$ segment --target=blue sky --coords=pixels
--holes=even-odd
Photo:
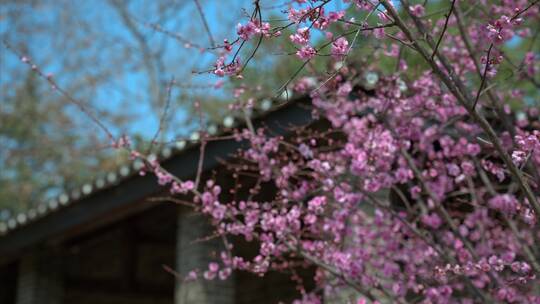
[[[56,6],[54,1],[33,7],[21,5],[17,8],[19,23],[26,25],[26,29],[41,28],[39,30],[23,33],[14,31],[16,26],[7,18],[0,18],[0,35],[14,45],[23,42],[29,46],[29,56],[47,73],[53,73],[61,86],[68,88],[74,82],[74,78],[98,75],[108,69],[115,70],[115,62],[119,66],[130,65],[127,58],[125,63],[112,58],[121,49],[114,44],[120,42],[133,48],[133,57],[140,56],[139,47],[133,34],[127,29],[119,15],[107,1],[83,1],[70,8],[69,25],[92,25],[90,30],[101,40],[99,49],[91,44],[78,49],[70,45],[70,39],[63,40],[58,35],[71,34],[64,26],[62,7]],[[141,133],[148,136],[154,133],[158,123],[155,116],[147,115],[150,111],[147,74],[141,70],[125,68],[126,70],[100,84],[91,94],[91,100],[84,100],[92,108],[113,111],[125,111],[137,115],[137,121],[128,125],[129,130],[123,131]],[[135,27],[144,37],[152,49],[163,48],[162,57],[164,68],[159,78],[165,82],[174,76],[180,84],[206,84],[218,81],[214,76],[206,74],[194,76],[191,70],[202,70],[211,66],[215,56],[201,54],[195,49],[187,49],[173,39],[155,31],[140,22],[135,22]],[[155,6],[148,8],[149,1],[136,1],[128,7],[130,16],[135,20],[159,24],[172,32],[177,32],[201,45],[209,46],[207,36],[202,30],[201,20],[194,10],[195,4],[191,1],[183,1],[176,5],[174,14],[160,21]],[[224,12],[212,1],[202,1],[207,19],[217,42],[227,37],[233,37],[235,20],[240,21],[242,7],[250,8],[251,1],[229,1],[231,12]],[[2,67],[0,71],[0,79],[5,84],[9,83],[11,90],[5,94],[13,94],[14,90],[23,80],[23,76],[28,67],[23,65],[16,56],[2,47]],[[80,58],[85,64],[78,70],[66,68],[74,59],[69,58]],[[2,17],[8,15],[16,6],[2,6]],[[182,120],[185,111],[174,109],[178,120]],[[176,95],[183,93],[179,87],[172,91]],[[82,124],[89,124],[88,119],[81,117]],[[213,94],[221,94],[216,90],[207,92]],[[95,65],[89,58],[95,56]],[[78,33],[85,31],[82,26]],[[70,52],[71,48],[77,52]]]
[[[130,61],[134,61],[141,53],[137,39],[126,27],[117,11],[105,0],[73,2],[56,2],[51,0],[34,5],[2,6],[3,17],[16,10],[18,24],[23,24],[30,30],[24,33],[18,32],[9,18],[0,18],[0,35],[15,45],[20,41],[29,46],[29,55],[47,73],[53,73],[61,86],[68,88],[78,79],[103,74],[109,69],[114,71],[118,63],[117,74],[101,83],[89,94],[83,90],[78,96],[92,109],[135,114],[136,120],[118,129],[112,123],[104,122],[117,133],[139,133],[151,137],[157,128],[159,118],[155,115],[147,115],[153,111],[149,102],[149,78],[144,70],[126,68]],[[193,48],[188,49],[174,39],[145,26],[142,22],[157,23],[167,30],[181,35],[202,46],[209,46],[208,38],[193,1],[163,1],[170,6],[158,14],[158,1],[140,0],[129,2],[128,10],[137,30],[149,44],[152,50],[163,49],[161,56],[164,68],[158,78],[164,83],[173,77],[181,84],[205,85],[214,83],[219,80],[212,74],[192,75],[191,70],[205,70],[212,66],[216,56],[208,53],[202,54]],[[219,43],[225,38],[235,38],[236,23],[246,21],[245,14],[253,10],[252,0],[201,1],[214,39]],[[22,76],[27,69],[16,56],[2,48],[3,67],[0,71],[2,82],[11,84],[13,89],[23,80]],[[186,114],[181,105],[170,110],[174,121],[183,122]],[[186,104],[192,103],[188,89],[174,88],[173,99],[182,93]],[[225,91],[205,89],[204,94],[227,99]],[[82,128],[94,128],[88,119],[74,110],[73,115],[79,115]],[[134,50],[132,56],[120,57],[118,53],[126,50],[119,45],[126,45]],[[266,9],[265,14],[279,14],[283,8]],[[277,1],[261,1],[263,7],[276,5]],[[85,32],[90,37],[95,37],[94,41],[85,41]],[[177,132],[184,133],[183,125],[177,125]],[[345,7],[340,1],[336,1],[335,7]],[[84,63],[75,68],[77,60]],[[81,40],[88,44],[80,48]],[[72,34],[73,39],[63,37]],[[63,7],[68,3],[67,10]]]

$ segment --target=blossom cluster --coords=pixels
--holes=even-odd
[[[309,280],[319,288],[312,290],[299,286],[302,296],[296,303],[318,303],[351,288],[357,292],[358,302],[427,303],[538,303],[540,299],[539,283],[540,257],[537,201],[540,195],[540,124],[537,106],[527,106],[522,92],[502,90],[492,83],[507,60],[503,46],[516,37],[531,38],[529,22],[539,22],[539,8],[523,0],[494,2],[483,10],[458,1],[442,19],[419,3],[401,10],[409,17],[402,21],[389,1],[344,1],[365,18],[360,22],[346,16],[345,11],[332,11],[325,6],[329,1],[297,1],[291,2],[285,12],[289,25],[272,27],[253,14],[249,22],[237,26],[238,41],[273,39],[290,26],[292,30],[287,40],[296,56],[305,62],[324,56],[334,68],[329,72],[302,77],[290,84],[296,93],[308,95],[315,124],[296,129],[289,137],[278,136],[266,128],[254,129],[252,124],[234,131],[233,137],[248,146],[236,155],[237,161],[229,166],[231,175],[244,177],[236,186],[234,199],[222,194],[231,190],[211,179],[197,187],[191,182],[179,182],[154,164],[153,170],[160,184],[170,186],[173,194],[193,193],[196,210],[209,216],[219,236],[242,238],[257,248],[256,256],[235,256],[232,243],[204,273],[205,280],[226,279],[233,270],[249,271],[262,276],[271,271],[290,271],[299,267],[311,267],[315,273]],[[213,72],[218,76],[237,75],[243,70],[233,44],[226,41]],[[358,38],[378,45],[370,59],[347,63]],[[532,76],[533,86],[538,56],[528,51],[522,56],[523,71],[515,74],[518,82]],[[431,56],[421,52],[425,65],[418,64],[405,54],[411,50],[420,50],[429,44]],[[424,41],[418,44],[402,23],[423,33]],[[397,67],[381,71],[376,59],[391,60]],[[466,7],[474,18],[464,20]],[[323,37],[324,43],[315,44],[315,36]],[[237,93],[234,98],[241,99],[247,94]],[[434,38],[440,36],[440,45]]]
[[[487,298],[514,303],[523,303],[540,300],[533,292],[538,282],[537,272],[532,265],[537,262],[524,251],[535,247],[536,241],[540,236],[536,230],[537,216],[526,199],[512,191],[507,169],[492,147],[476,142],[483,134],[474,122],[451,120],[464,115],[464,111],[454,98],[444,93],[428,73],[409,83],[407,92],[402,92],[396,75],[379,77],[376,89],[368,94],[351,86],[350,81],[359,78],[361,71],[348,70],[350,79],[341,74],[325,88],[311,95],[314,114],[327,123],[335,138],[310,128],[299,130],[298,137],[290,138],[272,136],[263,129],[237,131],[236,140],[249,142],[249,148],[239,154],[238,158],[247,164],[233,168],[233,172],[256,176],[255,180],[245,184],[271,183],[275,189],[273,196],[256,199],[260,187],[249,188],[250,196],[236,200],[222,200],[222,188],[211,180],[206,183],[198,201],[198,210],[208,215],[222,236],[241,236],[247,241],[257,243],[258,254],[250,259],[238,256],[232,258],[223,251],[221,266],[213,262],[203,275],[207,279],[225,279],[232,269],[252,272],[260,275],[293,267],[295,258],[309,256],[303,263],[318,268],[313,280],[325,290],[326,296],[336,293],[353,282],[370,290],[384,292],[396,301],[421,296],[423,303],[478,303],[477,292]],[[529,130],[536,118],[516,129],[515,146],[520,151],[533,152],[538,144],[535,131]],[[304,293],[301,303],[318,303],[322,294]],[[407,155],[413,157],[413,164],[408,162]],[[226,273],[220,273],[219,267],[225,267]],[[512,228],[520,228],[518,235]]]

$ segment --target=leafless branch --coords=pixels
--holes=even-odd
[[[490,56],[493,46],[493,44],[491,44],[487,52],[485,67],[482,75],[480,87],[478,89],[474,102],[472,106],[473,111],[474,111],[478,101],[481,94],[481,92],[485,84],[487,75],[487,72],[489,68],[490,60]]]
[[[47,81],[53,90],[58,92],[61,96],[65,98],[71,103],[77,107],[106,134],[110,141],[115,139],[112,133],[97,117],[94,113],[92,113],[84,103],[76,99],[72,96],[60,86],[54,79],[54,77],[45,74],[36,63],[35,63],[29,58],[21,54],[11,46],[11,45],[7,40],[3,40],[3,44],[7,47],[6,48],[18,56],[25,63],[39,76],[46,81]]]
[[[151,141],[151,145],[155,144],[158,136],[163,131],[163,127],[165,122],[170,105],[171,96],[172,92],[172,88],[175,82],[175,79],[173,75],[167,87],[167,94],[163,111],[159,121],[159,125],[158,128]]]
[[[195,3],[198,11],[201,18],[206,31],[211,45],[213,47],[215,47],[216,44],[208,24],[207,19],[203,10],[200,4],[199,0],[193,0]]]
[[[431,60],[433,60],[436,54],[440,44],[443,38],[448,26],[449,20],[453,12],[456,0],[452,0],[451,6],[449,11],[446,17],[443,29],[440,36],[438,40],[431,56]]]

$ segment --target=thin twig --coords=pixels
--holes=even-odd
[[[114,137],[111,131],[99,120],[95,114],[90,111],[84,103],[78,100],[73,97],[66,91],[61,87],[57,83],[52,76],[45,75],[38,65],[29,58],[25,56],[20,54],[17,50],[15,50],[7,40],[3,40],[3,43],[6,47],[9,50],[19,57],[26,64],[39,76],[46,81],[47,81],[53,90],[59,92],[61,96],[62,96],[77,107],[101,129],[105,132],[107,136],[110,140],[114,140]]]
[[[529,4],[527,7],[520,11],[515,14],[510,20],[512,21],[519,17],[520,15],[524,13],[528,10],[535,5],[540,2],[540,0],[536,0]]]
[[[200,132],[201,141],[200,145],[200,149],[199,158],[194,189],[198,189],[200,183],[203,167],[204,161],[205,147],[206,149],[207,139],[206,141],[207,134],[205,126],[204,119],[200,103],[196,101],[196,106],[199,114]]]
[[[195,3],[198,11],[201,18],[206,31],[211,45],[213,47],[215,47],[215,41],[210,30],[205,14],[198,0],[193,0]]]
[[[260,46],[262,43],[264,37],[264,33],[261,32],[258,39],[257,43],[254,49],[243,65],[242,68],[238,74],[241,74],[247,66],[249,62],[253,59]],[[257,13],[259,21],[259,25],[262,25],[262,15],[261,10],[259,6],[258,2],[259,1],[255,2],[256,7],[255,9]]]
[[[491,51],[493,47],[493,44],[491,44],[487,52],[487,55],[486,62],[482,77],[480,86],[477,92],[474,102],[472,106],[472,110],[474,111],[477,103],[479,99],[481,92],[486,81],[487,76],[487,72],[489,68],[489,63]]]
[[[140,21],[139,21],[135,19],[135,20],[155,31],[165,35],[174,39],[181,43],[183,43],[186,48],[193,46],[200,50],[211,50],[214,48],[205,48],[202,46],[185,38],[181,35],[177,33],[173,32],[170,31],[164,28],[160,25],[155,23],[148,23]]]
[[[168,86],[167,87],[167,94],[163,111],[161,116],[160,119],[158,128],[151,141],[150,147],[151,146],[156,143],[156,141],[159,135],[163,130],[163,126],[170,106],[170,103],[172,91],[172,86],[174,85],[175,81],[174,75],[169,82]]]
[[[450,18],[453,12],[456,0],[452,0],[451,6],[449,11],[447,15],[446,14],[446,18],[442,32],[438,40],[431,56],[431,60],[433,60],[436,54],[440,44],[447,29],[447,28],[449,21]]]

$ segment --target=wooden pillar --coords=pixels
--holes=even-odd
[[[208,269],[208,264],[216,259],[224,248],[223,244],[220,239],[216,239],[201,241],[196,241],[212,235],[213,228],[209,222],[208,218],[204,216],[185,209],[180,209],[178,217],[176,255],[176,269],[182,276],[186,275],[192,270],[199,270],[201,273]],[[217,278],[211,281],[206,280],[200,276],[196,281],[183,283],[181,279],[177,281],[175,289],[175,304],[201,303],[212,304],[230,304],[235,303],[235,287],[234,274],[224,281]]]
[[[62,265],[59,258],[50,255],[40,254],[30,254],[22,257],[19,263],[17,281],[16,304],[61,304],[63,295]]]

